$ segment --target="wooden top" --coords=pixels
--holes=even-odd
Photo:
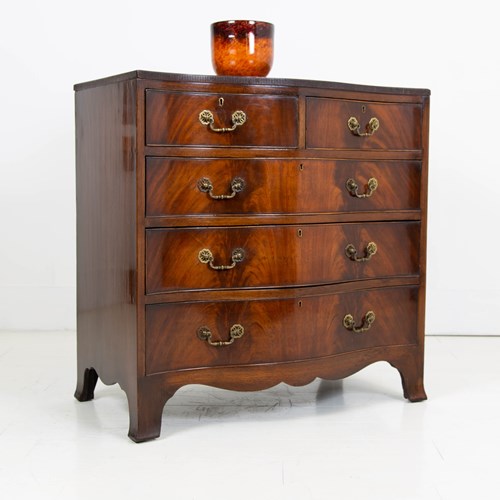
[[[81,83],[74,85],[74,90],[78,91],[86,89],[129,80],[140,79],[193,83],[219,83],[249,85],[283,86],[300,87],[366,92],[371,93],[381,93],[407,95],[420,95],[425,96],[430,95],[430,90],[426,89],[386,87],[309,80],[259,77],[246,77],[203,75],[194,75],[171,73],[155,72],[139,70],[135,70],[130,72],[92,81]]]

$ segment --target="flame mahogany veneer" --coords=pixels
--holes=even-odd
[[[159,437],[164,404],[184,384],[205,384],[232,390],[255,391],[283,382],[303,386],[318,377],[332,380],[346,377],[374,362],[387,361],[400,371],[405,397],[414,402],[426,399],[423,383],[427,181],[429,114],[429,91],[298,80],[185,75],[137,71],[75,86],[76,118],[78,369],[76,399],[91,401],[98,377],[106,384],[119,383],[129,399],[130,438],[137,442]]]

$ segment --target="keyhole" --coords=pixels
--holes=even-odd
[[[221,97],[219,99],[219,106],[221,106],[221,108],[224,104],[224,99],[225,98]]]
[[[303,234],[302,231],[302,229],[298,229],[297,232],[297,236],[301,238]]]
[[[366,106],[364,105],[362,105],[361,109],[362,113],[365,113],[366,111]]]
[[[298,306],[299,308],[302,307],[302,302],[300,299],[298,302]]]
[[[304,170],[304,165],[301,163],[299,166],[299,170],[302,171]]]

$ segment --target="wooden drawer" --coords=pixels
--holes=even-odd
[[[418,263],[420,223],[416,222],[390,222],[386,223],[289,225],[221,228],[165,229],[150,229],[146,235],[146,292],[150,294],[172,290],[242,288],[282,286],[297,286],[393,276],[417,275],[419,271]],[[349,244],[357,253],[356,257],[361,258],[365,256],[370,243],[375,243],[377,250],[368,261],[355,261],[347,256],[346,248]],[[210,267],[208,250],[212,256],[214,266],[235,266],[231,269],[217,270]],[[204,252],[200,261],[200,251]]]
[[[146,95],[146,145],[213,146],[236,146],[283,147],[296,148],[298,139],[298,106],[296,97],[275,95],[187,93],[147,90]],[[232,131],[216,132],[200,122],[200,113],[205,110],[210,111],[213,116],[213,128],[229,128],[233,126],[232,114],[236,111],[243,111],[247,120]]]
[[[146,216],[213,214],[314,213],[401,210],[419,209],[420,201],[420,161],[369,162],[268,159],[222,159],[148,158],[146,169]],[[376,180],[377,186],[370,197],[357,198],[355,192],[362,196],[371,192],[368,185]],[[211,196],[230,196],[235,195],[228,199],[215,199]],[[207,188],[207,181],[213,188],[210,195]],[[353,189],[350,179],[358,186],[358,190]],[[290,193],[287,197],[281,193]]]
[[[309,97],[306,103],[306,148],[321,148],[365,150],[419,150],[422,146],[422,109],[420,104],[404,103],[385,103],[362,101],[355,101],[326,98],[317,98]],[[348,128],[348,122],[351,117],[355,117],[360,125],[360,132],[365,134],[367,125],[373,117],[379,121],[379,128],[371,135],[362,137],[355,134]]]
[[[418,287],[395,287],[352,293],[343,293],[321,296],[279,300],[255,300],[228,302],[203,302],[150,305],[146,309],[146,369],[148,374],[180,369],[296,361],[321,357],[375,347],[416,344]],[[232,326],[234,331],[243,335],[233,341],[231,345],[213,346],[199,338],[199,328],[207,328],[211,333],[211,342],[230,341]],[[346,328],[344,321],[345,315],[351,315],[356,328],[368,326],[369,310],[376,315],[368,330],[357,333]]]

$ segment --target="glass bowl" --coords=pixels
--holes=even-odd
[[[252,76],[266,77],[272,68],[274,47],[274,25],[268,22],[236,20],[215,22],[211,26],[212,58],[213,67],[217,75]]]

